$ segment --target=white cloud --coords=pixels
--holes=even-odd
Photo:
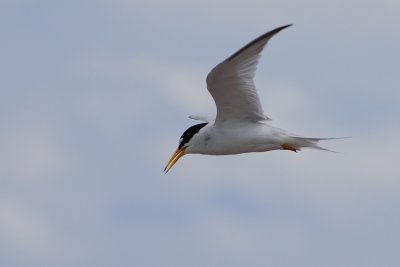
[[[207,89],[205,80],[208,70],[203,70],[200,68],[192,68],[171,64],[159,59],[153,59],[144,57],[128,58],[121,58],[110,56],[93,56],[81,60],[74,69],[78,76],[96,75],[112,81],[113,85],[121,86],[121,88],[111,88],[108,90],[89,90],[76,100],[77,110],[82,110],[84,115],[91,117],[98,117],[97,120],[115,120],[121,117],[125,117],[130,116],[130,119],[142,115],[142,111],[151,108],[143,103],[146,101],[155,101],[150,104],[156,106],[158,100],[164,96],[170,97],[168,101],[173,101],[176,106],[187,112],[186,116],[194,114],[202,114],[214,116],[215,105],[212,98]],[[142,83],[146,83],[147,88],[142,87]],[[126,89],[127,85],[132,88]],[[155,92],[154,87],[158,87]]]
[[[271,117],[273,121],[270,123],[276,124],[277,127],[284,127],[285,124],[290,125],[295,125],[297,126],[303,122],[299,119],[299,115],[305,116],[309,114],[311,105],[307,99],[304,91],[291,85],[286,84],[282,81],[281,83],[261,82],[256,82],[261,101],[264,107],[264,111],[267,116]],[[278,125],[282,122],[282,126]]]
[[[217,263],[232,266],[242,266],[246,264],[253,266],[263,266],[267,265],[280,266],[289,266],[294,262],[300,260],[302,261],[309,260],[308,255],[309,250],[307,233],[301,227],[303,226],[287,221],[278,223],[274,220],[268,221],[257,221],[250,219],[236,217],[232,217],[222,214],[212,214],[204,217],[199,226],[200,238],[203,246],[209,250],[209,254],[214,256]],[[290,251],[291,255],[288,259],[282,258],[281,251]]]
[[[28,209],[15,201],[11,201],[10,199],[0,198],[0,243],[8,248],[12,248],[11,252],[14,253],[22,258],[29,257],[43,256],[49,253],[53,242],[52,232],[49,226],[44,219],[40,217],[38,213]]]
[[[16,178],[19,177],[26,181],[41,181],[50,177],[56,178],[58,174],[64,171],[67,166],[68,159],[66,152],[57,140],[58,136],[51,130],[44,127],[39,130],[39,125],[35,126],[21,126],[9,125],[9,128],[0,135],[0,144],[2,148],[0,152],[0,157],[4,165],[1,171],[4,177]]]
[[[95,84],[90,84],[81,89],[79,93],[79,97],[74,97],[71,103],[72,108],[77,116],[81,119],[100,127],[103,131],[114,132],[127,127],[137,120],[149,106],[146,104],[152,95],[152,91],[149,84],[143,85],[152,81],[154,73],[152,71],[153,64],[145,60],[129,57],[122,57],[106,54],[91,54],[83,57],[76,61],[71,70],[78,79],[87,79],[84,77],[95,77],[89,80]],[[157,71],[158,67],[153,70]]]
[[[205,71],[185,69],[187,70],[179,69],[173,69],[169,68],[169,71],[165,77],[169,95],[174,102],[188,112],[193,112],[186,115],[198,114],[202,114],[214,116],[213,113],[215,106],[214,102],[206,87],[206,82],[204,78],[206,75]]]

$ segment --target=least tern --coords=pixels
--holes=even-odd
[[[249,43],[212,69],[206,80],[208,90],[215,102],[217,110],[216,119],[210,119],[200,116],[189,116],[193,119],[200,120],[205,122],[189,127],[180,137],[178,147],[168,162],[164,170],[166,174],[183,155],[188,154],[227,155],[254,152],[261,152],[275,150],[287,150],[296,152],[305,147],[326,150],[318,145],[318,141],[337,138],[310,138],[292,135],[281,129],[271,126],[266,122],[270,119],[264,114],[258,94],[253,80],[262,51],[271,38],[283,29],[292,26],[291,24],[279,27],[260,36]]]

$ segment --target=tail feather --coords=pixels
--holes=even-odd
[[[293,142],[296,148],[299,150],[302,148],[312,148],[320,150],[322,150],[330,152],[338,153],[338,152],[319,146],[318,143],[320,141],[330,140],[341,139],[352,138],[350,137],[345,137],[325,138],[311,138],[295,136],[291,136],[292,139],[293,137]]]

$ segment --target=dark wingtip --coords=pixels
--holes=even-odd
[[[249,43],[243,47],[235,53],[228,58],[227,61],[231,61],[233,59],[242,52],[248,48],[255,43],[259,42],[261,40],[266,38],[270,38],[282,30],[289,27],[293,25],[294,24],[288,24],[274,29],[260,36]]]
[[[288,24],[283,26],[282,26],[275,29],[270,32],[278,32],[286,28],[293,26],[293,24]]]

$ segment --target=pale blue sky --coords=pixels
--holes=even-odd
[[[400,266],[400,169],[398,161],[400,125],[399,54],[400,40],[400,2],[394,0],[280,1],[140,1],[118,0],[49,1],[5,0],[0,3],[1,60],[0,103],[0,267],[79,266],[138,266],[142,267],[181,266]],[[307,150],[297,153],[282,151],[221,157],[190,155],[181,159],[168,175],[161,173],[183,131],[195,122],[186,117],[192,114],[214,115],[215,107],[205,87],[205,77],[212,67],[254,38],[276,27],[291,23],[295,24],[274,37],[264,52],[256,77],[256,82],[265,111],[275,125],[301,135],[321,137],[353,136],[352,139],[325,142],[323,146],[343,153],[338,154]]]

